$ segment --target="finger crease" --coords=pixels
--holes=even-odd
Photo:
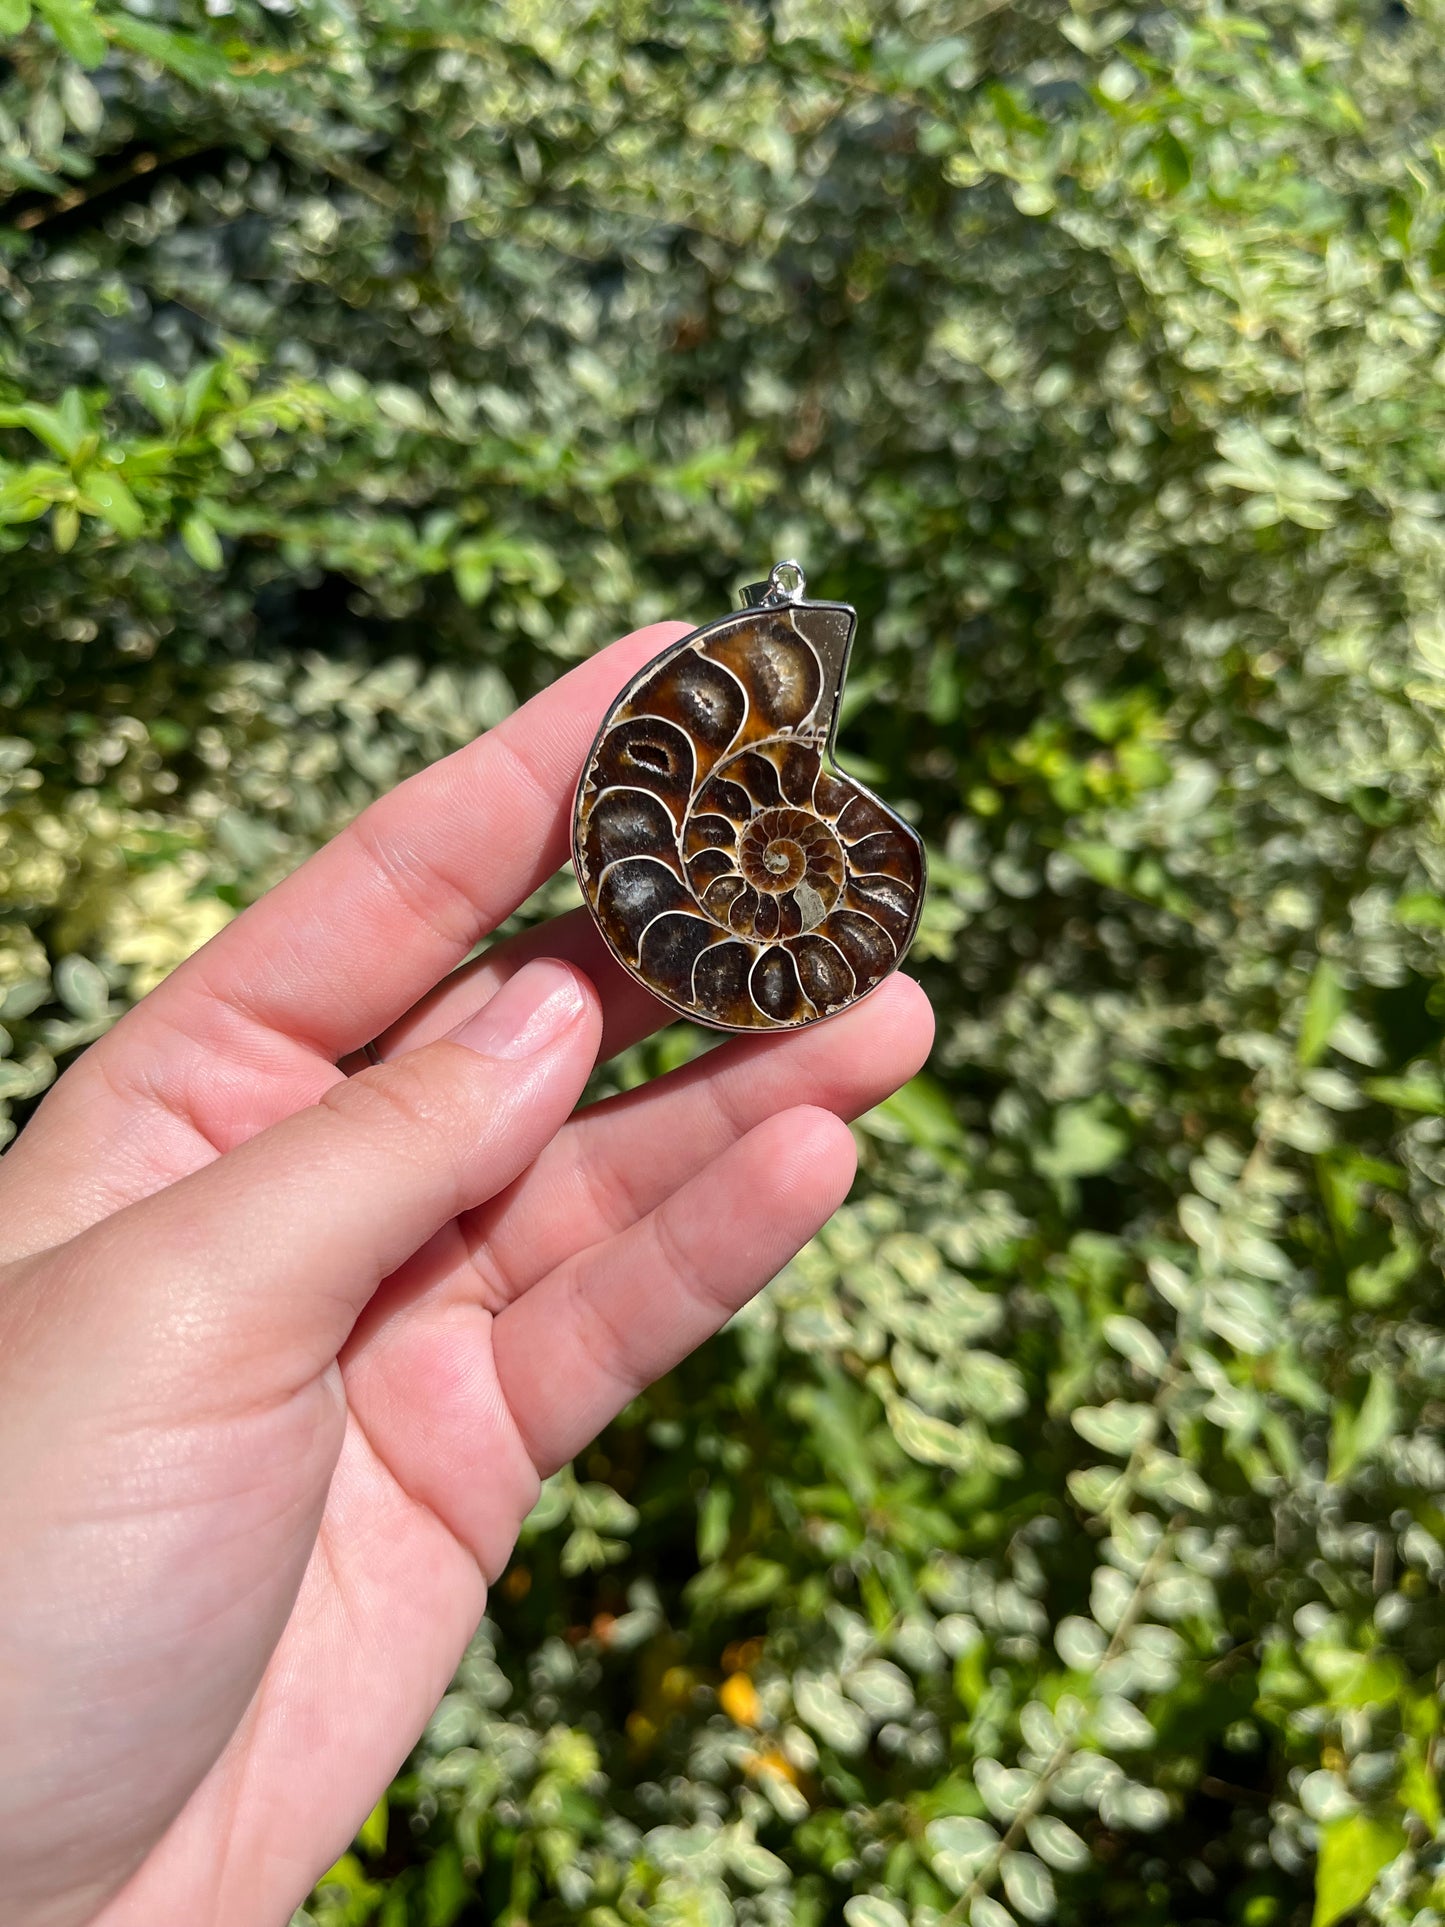
[[[457,1221],[468,1266],[480,1288],[479,1304],[482,1309],[494,1316],[504,1309],[519,1295],[501,1263],[492,1252],[485,1232],[474,1234],[467,1228],[464,1213]]]
[[[213,1157],[222,1156],[224,1148],[203,1125],[189,1097],[180,1089],[168,1088],[154,1081],[150,1066],[162,1063],[159,1054],[153,1059],[142,1058],[136,1065],[134,1075],[120,1078],[113,1073],[103,1050],[95,1053],[90,1067],[118,1103],[126,1108],[137,1099],[168,1116],[192,1133]]]
[[[544,822],[552,820],[557,810],[556,786],[522,752],[510,739],[504,723],[491,732],[486,739],[487,749],[507,760],[514,775],[530,793],[527,804],[518,814],[518,820],[527,820],[529,814]]]
[[[389,1462],[379,1451],[352,1406],[348,1405],[347,1422],[355,1426],[358,1434],[375,1467],[388,1479],[407,1504],[429,1517],[460,1547],[476,1566],[484,1584],[489,1586],[491,1582],[475,1550],[461,1533],[452,1526],[434,1504],[418,1495],[402,1480]],[[338,1583],[338,1593],[343,1590]]]
[[[733,1067],[729,1066],[723,1073],[706,1080],[704,1087],[708,1101],[721,1130],[723,1144],[741,1139],[753,1125],[764,1107],[756,1102],[748,1103],[744,1093],[735,1098],[731,1093],[731,1079],[728,1073]]]
[[[579,1268],[571,1272],[568,1293],[577,1309],[579,1326],[592,1334],[596,1342],[587,1342],[582,1349],[592,1365],[633,1397],[644,1382],[628,1362],[635,1346],[629,1336],[611,1317],[606,1308],[606,1292],[587,1291],[583,1271]]]
[[[405,855],[402,849],[387,842],[363,816],[354,819],[347,832],[389,894],[399,903],[405,913],[449,948],[464,952],[475,941],[483,920],[477,906],[467,891],[446,877],[422,857]]]
[[[626,1229],[636,1222],[644,1207],[621,1166],[608,1164],[599,1159],[593,1163],[583,1162],[578,1168],[588,1204],[608,1234],[615,1234]]]
[[[653,1214],[649,1228],[661,1262],[664,1276],[675,1277],[688,1297],[707,1311],[728,1309],[719,1293],[709,1281],[706,1270],[684,1240],[674,1231],[668,1211],[664,1207]]]

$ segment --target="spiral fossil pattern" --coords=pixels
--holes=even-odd
[[[915,832],[862,786],[831,768],[828,759],[854,616],[843,604],[796,603],[746,610],[687,636],[636,677],[610,712],[582,775],[574,824],[574,860],[585,897],[613,954],[663,1002],[700,1022],[733,1031],[791,1029],[837,1013],[873,989],[900,961],[916,927],[924,885],[924,852]]]

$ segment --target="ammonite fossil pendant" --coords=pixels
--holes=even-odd
[[[574,810],[573,855],[581,890],[611,952],[634,977],[674,1012],[718,1029],[753,1032],[795,1029],[841,1012],[862,998],[900,963],[915,932],[925,890],[925,855],[918,833],[862,786],[833,767],[831,757],[856,611],[846,604],[805,600],[803,571],[795,562],[779,562],[766,582],[746,589],[743,609],[703,626],[667,649],[630,682],[608,714],[584,766]]]

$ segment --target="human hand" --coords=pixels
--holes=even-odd
[[[67,1071],[0,1168],[0,1917],[11,1927],[281,1924],[354,1834],[441,1696],[540,1485],[636,1393],[715,1330],[811,1236],[848,1191],[854,1146],[843,1122],[908,1078],[926,1055],[933,1023],[921,991],[897,976],[844,1016],[790,1037],[732,1042],[642,1090],[571,1115],[594,1062],[666,1022],[668,1014],[615,966],[580,911],[456,971],[459,960],[564,860],[575,772],[616,690],[685,626],[655,625],[588,662],[479,741],[397,788],[176,972]],[[387,1062],[348,1079],[336,1064],[377,1035]]]

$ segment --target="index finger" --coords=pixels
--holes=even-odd
[[[341,1077],[336,1061],[386,1030],[565,859],[575,779],[608,705],[644,663],[688,630],[684,623],[661,623],[636,631],[560,679],[492,731],[392,791],[168,977],[67,1071],[3,1162],[5,1196],[0,1257],[15,1258],[67,1236],[196,1169],[270,1125],[314,1103]]]
[[[175,971],[128,1021],[132,1034],[147,1017],[202,1042],[241,1021],[300,1043],[329,1063],[377,1036],[450,970],[566,859],[577,774],[610,702],[644,663],[689,630],[689,624],[667,621],[636,631],[572,670],[487,734],[404,782],[366,809],[345,830]]]

